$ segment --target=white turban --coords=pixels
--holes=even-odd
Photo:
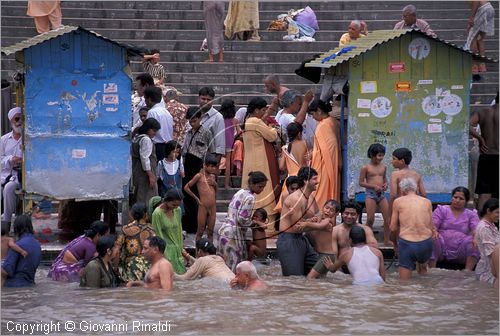
[[[22,112],[21,108],[20,107],[16,107],[9,110],[8,114],[8,118],[11,122],[17,114],[21,114]]]

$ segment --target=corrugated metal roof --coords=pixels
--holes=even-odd
[[[116,42],[101,35],[93,31],[91,31],[79,26],[61,26],[61,27],[39,35],[33,37],[24,41],[20,42],[8,47],[1,48],[1,52],[7,56],[14,53],[31,47],[44,42],[63,35],[77,30],[81,30],[91,34],[97,37],[107,41],[115,44],[126,49],[131,54],[140,55],[146,52],[146,49],[125,44]]]
[[[376,46],[402,36],[411,32],[416,32],[430,39],[436,40],[449,46],[472,55],[473,59],[488,62],[498,62],[496,60],[473,53],[447,41],[426,34],[418,30],[405,29],[403,30],[378,30],[370,32],[367,36],[359,38],[346,45],[342,48],[338,47],[322,54],[317,58],[305,64],[305,67],[313,67],[328,68],[333,67],[359,55],[371,50]]]

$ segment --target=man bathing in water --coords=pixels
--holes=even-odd
[[[399,188],[403,195],[394,201],[390,226],[391,236],[395,244],[398,238],[399,254],[399,276],[401,280],[407,280],[411,278],[412,272],[416,267],[419,274],[422,275],[427,273],[427,263],[431,256],[433,247],[433,239],[437,239],[437,232],[432,222],[432,205],[429,200],[416,194],[417,184],[413,178],[404,178],[399,183]]]
[[[362,210],[359,204],[353,201],[348,201],[342,205],[342,224],[335,226],[332,230],[332,253],[338,256],[351,247],[349,234],[352,227],[354,226],[364,228],[366,239],[366,244],[370,246],[378,249],[378,243],[374,236],[373,232],[368,226],[357,223],[357,220]]]
[[[127,287],[132,287],[141,286],[154,289],[164,289],[169,291],[172,289],[173,279],[173,268],[171,264],[164,256],[164,252],[166,245],[165,241],[159,237],[155,236],[145,240],[142,253],[147,260],[152,264],[143,281],[130,281],[127,283]]]
[[[290,194],[283,203],[279,228],[281,232],[276,243],[283,276],[298,275],[304,276],[308,274],[317,261],[318,257],[308,239],[303,235],[303,231],[316,230],[324,229],[330,223],[319,223],[306,220],[312,217],[317,213],[318,206],[312,197],[310,200],[311,193],[316,190],[319,181],[317,172],[312,168],[306,167],[302,167],[297,174],[305,183],[303,187]]]

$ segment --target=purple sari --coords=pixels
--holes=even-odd
[[[81,259],[77,262],[73,264],[68,264],[63,261],[64,255],[67,251],[78,246],[79,244],[83,244],[86,237],[83,235],[76,238],[69,243],[59,254],[51,266],[48,273],[48,277],[55,281],[74,282],[80,282],[80,271],[86,264],[90,260]],[[78,260],[78,256],[75,256]]]

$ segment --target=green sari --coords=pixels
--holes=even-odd
[[[157,206],[152,215],[152,224],[157,236],[166,241],[166,248],[164,254],[167,260],[172,264],[174,272],[178,274],[182,274],[186,272],[184,260],[182,255],[183,243],[181,216],[181,211],[180,206],[173,210],[173,216],[169,218],[161,208]]]

